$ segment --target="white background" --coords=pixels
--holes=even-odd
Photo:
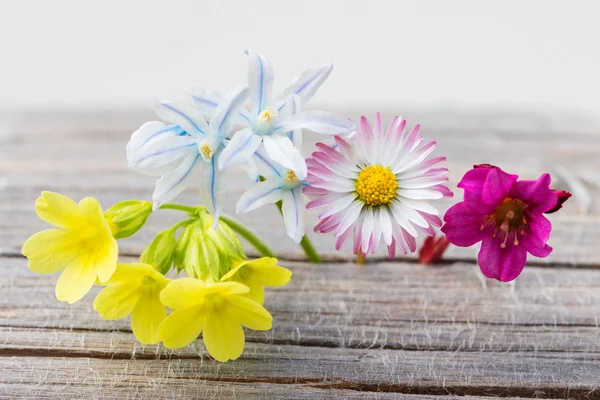
[[[472,0],[450,1],[344,1],[338,0],[266,1],[125,1],[57,0],[47,1],[1,0],[0,5],[0,107],[4,109],[38,108],[42,107],[117,108],[145,105],[150,96],[183,98],[183,88],[196,85],[223,91],[246,80],[246,58],[242,52],[247,46],[267,56],[274,66],[276,75],[275,88],[282,87],[303,69],[330,60],[336,67],[316,99],[315,104],[333,107],[370,105],[391,107],[411,105],[446,105],[482,108],[500,106],[518,109],[566,109],[600,114],[600,22],[600,1],[494,1]]]

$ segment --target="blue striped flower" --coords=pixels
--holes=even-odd
[[[263,142],[266,155],[286,169],[306,174],[306,162],[298,150],[301,146],[301,127],[323,134],[349,134],[354,131],[354,124],[345,118],[333,113],[322,111],[301,111],[301,106],[313,96],[331,73],[333,65],[326,64],[306,70],[277,96],[272,97],[273,70],[268,60],[259,54],[246,50],[249,60],[249,109],[239,109],[235,121],[244,128],[235,133],[219,158],[218,167],[222,170],[247,163]],[[191,89],[189,91],[197,110],[205,115],[210,116],[223,99],[218,93],[201,89]]]
[[[192,106],[170,101],[153,101],[153,107],[158,116],[171,125],[156,121],[147,122],[134,132],[127,146],[127,157],[130,167],[142,174],[159,177],[152,197],[154,210],[175,197],[197,178],[201,185],[200,194],[202,202],[212,213],[217,224],[222,202],[220,198],[221,174],[217,167],[218,158],[225,148],[227,137],[236,121],[237,110],[248,97],[249,89],[244,85],[231,90],[213,110],[209,124],[205,121],[205,116]]]

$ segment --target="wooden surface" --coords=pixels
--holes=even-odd
[[[0,117],[0,206],[0,398],[263,398],[434,399],[458,396],[481,399],[500,396],[520,398],[600,398],[600,188],[593,183],[600,180],[600,122],[538,115],[466,113],[432,110],[406,113],[410,125],[421,122],[424,135],[438,141],[437,155],[447,155],[452,187],[473,163],[490,162],[530,179],[549,169],[561,187],[580,191],[559,214],[552,215],[554,253],[546,259],[531,258],[522,276],[512,285],[483,279],[474,261],[478,249],[450,248],[442,266],[420,267],[413,255],[389,261],[380,254],[363,267],[353,265],[350,247],[336,253],[330,236],[310,234],[329,263],[316,266],[302,262],[302,254],[285,235],[277,213],[269,208],[239,216],[272,244],[285,265],[295,273],[289,286],[268,290],[265,304],[275,317],[271,332],[248,331],[245,352],[239,360],[223,364],[210,360],[200,342],[175,352],[159,346],[141,346],[132,336],[128,320],[104,321],[91,309],[95,290],[73,306],[58,302],[53,295],[57,276],[38,276],[29,271],[19,251],[24,239],[45,226],[33,213],[33,203],[41,190],[59,191],[77,199],[89,195],[99,198],[105,208],[124,198],[150,199],[154,181],[127,170],[123,147],[133,129],[153,116],[148,113],[38,113],[17,117],[10,113]],[[139,236],[119,242],[123,261],[132,261],[157,231],[176,221],[176,213],[163,211],[153,215]],[[250,185],[242,173],[234,173],[229,184],[233,199]],[[198,196],[192,188],[179,197],[182,202],[193,204]],[[442,211],[463,196],[457,189],[456,198],[438,204]],[[315,137],[308,135],[305,148],[309,152]],[[235,202],[230,200],[225,210],[232,214]],[[308,226],[314,225],[315,215],[310,215]]]

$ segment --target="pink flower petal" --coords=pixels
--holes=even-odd
[[[542,258],[547,256],[552,252],[552,248],[546,244],[550,236],[552,225],[550,221],[542,214],[531,214],[527,213],[528,222],[525,228],[525,233],[523,236],[519,236],[519,240],[530,254]]]
[[[511,281],[520,275],[525,265],[527,254],[526,250],[522,245],[515,246],[509,241],[504,249],[500,247],[503,241],[499,236],[495,239],[490,236],[484,237],[481,249],[478,255],[478,262],[481,270],[484,275],[489,278],[493,278],[503,282]]]
[[[540,213],[548,211],[555,207],[558,201],[558,196],[550,187],[551,179],[550,175],[546,173],[536,180],[523,180],[515,183],[510,192],[510,196],[518,198],[525,201],[527,204],[528,211],[536,212],[540,212]]]
[[[493,168],[491,169],[477,169],[480,170],[485,170],[489,171],[483,186],[481,194],[481,198],[484,203],[490,205],[496,205],[503,201],[508,195],[513,185],[519,176],[506,173],[499,168]]]
[[[465,203],[465,202],[461,202],[454,205],[448,210],[444,216],[445,225],[440,229],[446,234],[449,241],[457,246],[466,247],[472,246],[483,239],[492,227],[482,230],[481,227],[485,221],[485,216],[472,209]]]

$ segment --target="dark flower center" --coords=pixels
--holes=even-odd
[[[511,238],[515,247],[519,244],[518,237],[525,234],[524,228],[527,223],[525,212],[526,204],[522,200],[509,197],[507,196],[494,212],[487,217],[486,221],[481,227],[482,230],[491,224],[495,225],[495,230],[492,236],[495,238],[499,235],[504,235],[504,240],[499,247],[505,248],[508,239]]]

